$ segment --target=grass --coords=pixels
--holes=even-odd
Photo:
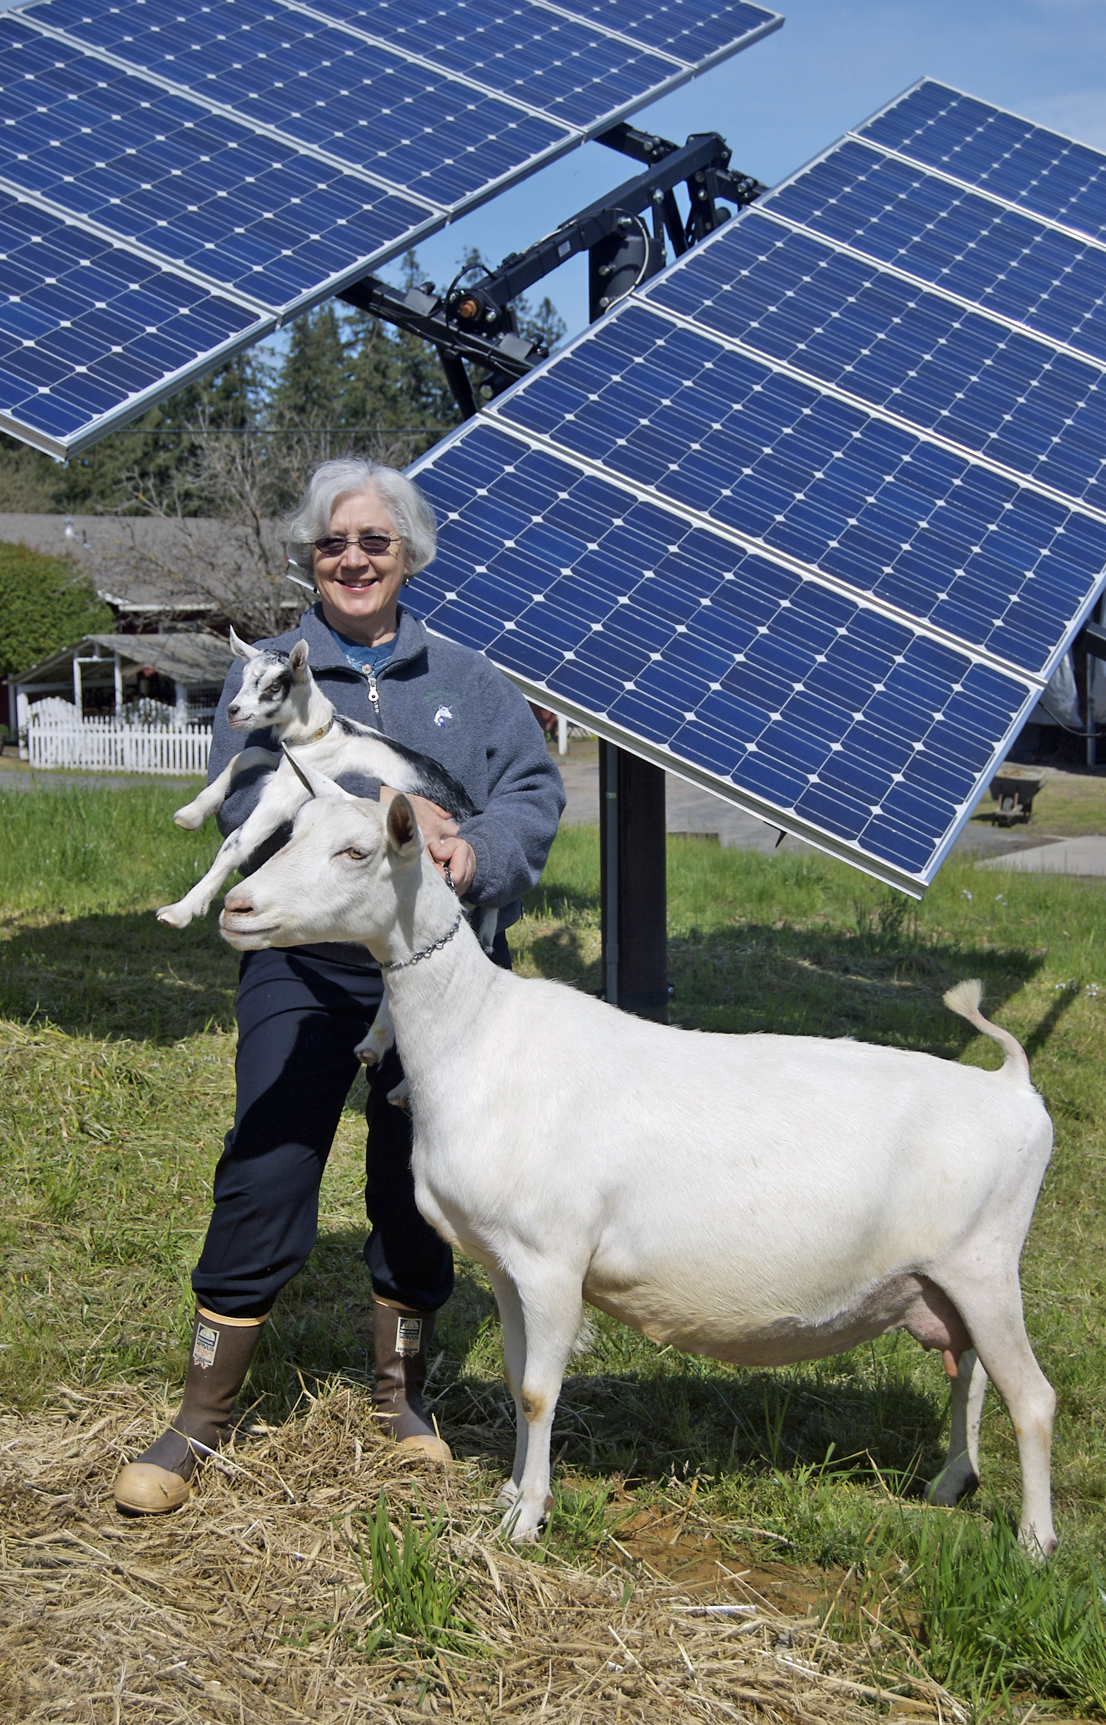
[[[1062,877],[987,873],[953,861],[919,906],[816,854],[762,857],[687,838],[669,841],[670,970],[676,1022],[712,1030],[847,1034],[990,1066],[996,1051],[940,1005],[941,991],[964,976],[983,976],[988,1010],[1023,1039],[1057,1127],[1057,1144],[1022,1266],[1029,1334],[1060,1399],[1054,1469],[1061,1554],[1042,1572],[1028,1566],[1008,1538],[1020,1491],[1013,1431],[997,1396],[989,1396],[983,1429],[984,1497],[953,1514],[926,1510],[920,1492],[941,1458],[947,1399],[940,1363],[902,1336],[782,1373],[748,1372],[658,1349],[601,1315],[566,1384],[554,1435],[560,1514],[534,1560],[584,1568],[623,1552],[631,1575],[658,1569],[677,1580],[745,1571],[763,1595],[815,1612],[869,1658],[873,1685],[920,1666],[988,1716],[1028,1704],[1101,1717],[1106,1709],[1099,1561],[1106,1533],[1106,1232],[1102,1210],[1106,956],[1101,948],[1104,885]],[[187,1279],[206,1225],[210,1176],[231,1113],[235,960],[209,921],[179,934],[159,926],[150,911],[183,891],[210,855],[211,836],[180,833],[168,818],[183,793],[149,785],[117,792],[44,791],[3,797],[0,827],[0,1056],[4,1069],[0,1171],[7,1200],[0,1223],[0,1396],[11,1409],[59,1408],[98,1385],[122,1381],[170,1396],[183,1377],[190,1302]],[[363,1125],[351,1098],[323,1186],[319,1245],[267,1328],[250,1383],[261,1414],[279,1423],[310,1384],[330,1377],[361,1386],[370,1378],[371,1318],[360,1252]],[[513,1446],[494,1304],[482,1274],[466,1265],[440,1327],[434,1411],[456,1450],[481,1465],[489,1497]],[[513,938],[519,970],[599,987],[597,834],[567,828]],[[424,1573],[423,1602],[448,1595],[449,1569],[427,1516],[410,1532],[390,1532],[399,1573]],[[366,1508],[361,1541],[374,1578],[393,1560],[381,1525],[374,1559],[365,1540],[377,1508]],[[386,1633],[433,1641],[393,1607]]]

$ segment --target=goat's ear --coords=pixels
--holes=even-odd
[[[260,649],[242,640],[231,626],[229,633],[229,644],[235,657],[244,661],[248,661],[259,654]]]
[[[307,664],[309,653],[309,645],[306,640],[302,639],[295,643],[289,654],[289,662],[293,678],[297,682],[305,682],[307,675]]]
[[[402,866],[407,865],[414,861],[422,848],[420,833],[413,806],[404,793],[397,793],[389,804],[386,817],[386,835],[387,847],[393,861]]]
[[[307,790],[313,798],[346,801],[356,803],[360,800],[349,793],[334,780],[298,759],[295,754],[283,741],[281,745],[286,758]]]

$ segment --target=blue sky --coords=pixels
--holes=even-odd
[[[1106,0],[791,0],[782,29],[634,117],[635,123],[681,142],[691,131],[718,130],[731,146],[734,166],[774,185],[922,75],[929,75],[1106,151]],[[631,163],[597,144],[589,144],[428,241],[418,251],[427,276],[444,285],[467,247],[476,246],[491,264],[531,243],[634,171]],[[587,320],[586,263],[578,259],[547,279],[547,290],[573,332]]]

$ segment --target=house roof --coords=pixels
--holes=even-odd
[[[46,660],[10,680],[13,685],[41,684],[70,667],[75,656],[92,657],[92,649],[99,649],[109,658],[116,654],[128,663],[149,667],[187,688],[221,684],[234,657],[225,638],[206,631],[195,630],[138,635],[116,634],[93,634],[56,653]]]

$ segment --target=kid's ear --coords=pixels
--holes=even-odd
[[[233,653],[236,658],[246,661],[250,660],[259,654],[260,649],[242,640],[231,626],[229,633],[229,644]]]
[[[306,680],[309,651],[309,645],[306,640],[302,639],[295,643],[289,654],[289,662],[293,677],[296,682],[302,682]]]
[[[412,804],[404,794],[397,793],[388,807],[386,818],[386,843],[392,862],[401,866],[407,866],[414,862],[422,848],[422,840]]]

